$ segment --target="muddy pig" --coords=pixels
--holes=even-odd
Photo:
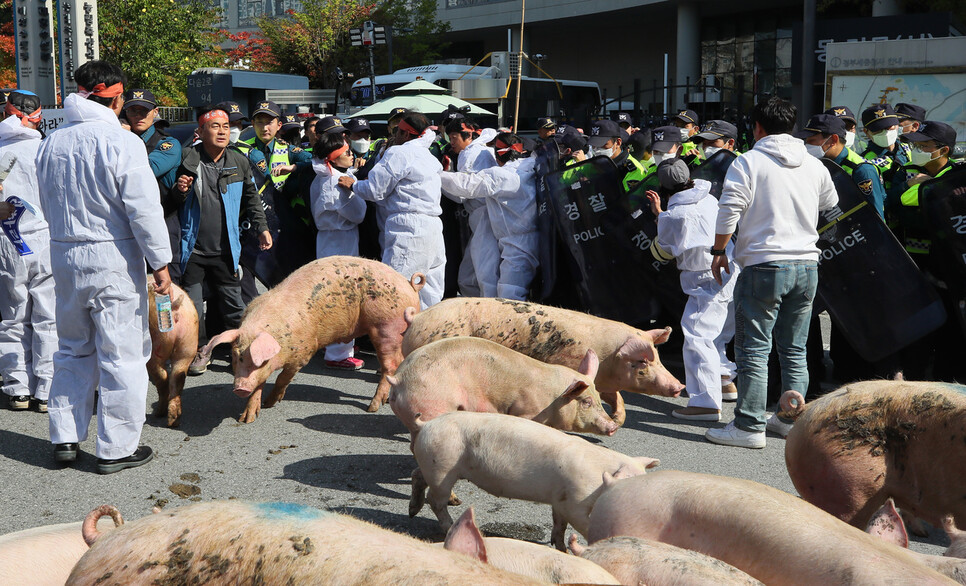
[[[528,418],[561,430],[612,435],[619,427],[604,411],[594,383],[599,364],[596,353],[590,348],[576,371],[563,366],[544,363],[484,339],[468,337],[458,337],[439,340],[417,349],[407,356],[394,375],[387,378],[392,386],[389,397],[389,406],[415,437],[415,416],[426,422],[443,413],[455,411],[494,412]]]
[[[83,538],[81,531],[81,522],[74,522],[55,525],[38,527],[18,532],[0,536],[0,584],[7,586],[63,586],[75,564],[89,549]],[[96,526],[102,532],[110,531],[115,525],[106,517]]]
[[[714,557],[769,585],[884,584],[955,584],[951,580],[924,565],[908,552],[867,534],[793,495],[765,485],[742,479],[670,470],[622,480],[609,485],[597,501],[591,514],[587,540],[592,545],[601,540],[624,535],[659,541]]]
[[[570,540],[570,549],[574,554],[607,570],[624,585],[635,586],[642,584],[654,585],[703,586],[711,584],[723,586],[746,586],[761,585],[762,583],[738,569],[710,556],[657,541],[635,537],[621,536],[604,539],[586,547],[579,544],[577,536],[572,534]]]
[[[943,556],[925,554],[913,551],[909,552],[919,559],[922,563],[961,584],[966,584],[966,559],[960,559],[966,556],[966,534],[957,528],[952,517],[947,515],[943,520],[943,527],[951,541],[951,545]],[[873,516],[866,529],[868,533],[903,548],[909,548],[909,538],[902,518],[890,498]]]
[[[959,526],[966,526],[966,396],[966,388],[939,383],[904,381],[865,381],[847,385],[806,405],[788,435],[785,450],[786,467],[796,489],[804,499],[856,527],[864,528],[873,514],[891,496],[902,511],[939,527],[944,515],[951,513]]]
[[[188,369],[196,353],[198,344],[198,314],[191,300],[184,290],[173,283],[169,292],[173,325],[170,331],[162,333],[159,329],[154,287],[153,283],[148,285],[149,293],[149,326],[152,345],[152,353],[147,365],[148,376],[158,391],[159,400],[152,414],[156,417],[167,417],[168,427],[178,427],[182,412],[182,396]]]
[[[455,298],[439,303],[415,318],[403,341],[403,352],[406,356],[415,349],[438,339],[459,336],[470,336],[488,339],[541,361],[576,369],[589,349],[593,349],[601,361],[595,381],[602,400],[612,406],[612,416],[620,426],[626,417],[620,391],[677,397],[685,386],[662,366],[656,346],[665,342],[670,334],[671,328],[642,331],[622,323],[560,308],[503,299]]]
[[[498,414],[457,411],[441,415],[425,424],[416,418],[418,433],[413,444],[413,452],[419,467],[413,473],[412,495],[409,513],[412,518],[422,509],[428,488],[430,505],[444,531],[449,529],[453,522],[447,508],[453,486],[460,479],[466,479],[492,495],[551,504],[553,516],[552,544],[562,551],[567,551],[564,537],[568,522],[578,532],[585,534],[591,509],[603,489],[603,478],[625,478],[641,474],[659,464],[659,460],[643,457],[630,457],[527,419]]]
[[[408,280],[381,262],[354,257],[332,256],[311,262],[298,269],[277,286],[252,301],[246,309],[239,329],[226,331],[211,339],[202,352],[207,356],[217,344],[232,342],[232,360],[235,394],[248,400],[246,408],[238,420],[245,423],[253,422],[260,412],[263,385],[272,373],[282,368],[264,407],[270,407],[282,400],[288,385],[319,349],[333,342],[348,342],[367,333],[374,345],[383,375],[367,411],[374,412],[387,400],[390,385],[385,376],[393,374],[402,360],[401,341],[408,324],[403,314],[417,312],[420,307],[418,293],[426,281],[420,272]]]
[[[350,517],[290,503],[250,503],[239,501],[213,501],[160,513],[126,524],[105,535],[84,534],[93,544],[71,572],[67,585],[192,584],[335,584],[345,585],[508,584],[537,584],[541,583],[486,565],[461,553],[449,551]]]
[[[450,550],[462,552],[500,569],[550,583],[583,584],[605,584],[612,585],[620,583],[605,570],[593,562],[563,553],[539,544],[507,538],[484,538],[476,525],[473,508],[469,507],[451,528],[447,534],[444,542],[436,544]]]

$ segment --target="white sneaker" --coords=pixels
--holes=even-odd
[[[708,429],[705,434],[706,439],[713,443],[730,446],[758,449],[764,448],[766,444],[765,432],[748,432],[735,427],[734,421],[733,421],[723,428]]]
[[[793,423],[787,423],[780,420],[776,412],[766,421],[766,430],[776,434],[784,438],[787,436],[793,425]]]

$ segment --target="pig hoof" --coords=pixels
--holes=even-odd
[[[451,492],[451,494],[448,501],[448,506],[458,506],[462,504],[461,500],[458,496]]]
[[[373,413],[379,411],[384,402],[374,397],[367,408],[367,412]]]

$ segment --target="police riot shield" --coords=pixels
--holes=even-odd
[[[938,295],[848,174],[832,161],[822,158],[830,173],[839,197],[838,205],[820,214],[818,247],[820,251],[818,296],[853,348],[867,361],[880,360],[935,330],[946,320],[946,313]]]
[[[955,293],[962,294],[963,288],[962,283],[966,283],[966,164],[958,165],[941,176],[922,183],[919,189],[919,205],[931,229],[935,250],[931,250],[931,254],[935,253],[943,256],[942,266],[948,269],[947,274],[937,276],[947,282],[960,284]]]
[[[701,164],[691,168],[691,179],[702,179],[708,181],[712,184],[711,193],[716,198],[720,199],[723,185],[726,174],[732,163],[737,159],[737,155],[733,151],[722,149],[715,153]]]
[[[550,297],[556,282],[557,272],[556,268],[557,258],[556,254],[558,242],[552,212],[550,208],[550,196],[546,181],[547,176],[559,168],[559,153],[554,140],[547,140],[535,152],[535,162],[536,200],[538,212],[537,223],[539,238],[538,258],[539,262],[539,279],[535,280],[534,290],[530,294],[538,301],[543,301]]]
[[[639,327],[644,327],[662,314],[655,295],[657,287],[654,277],[653,257],[649,251],[654,231],[641,228],[647,221],[642,216],[632,217],[627,208],[625,198],[614,163],[606,157],[597,157],[550,174],[545,178],[549,195],[549,206],[557,233],[573,258],[576,272],[572,277],[582,309],[599,316],[624,322]]]
[[[241,253],[240,264],[249,271],[266,287],[271,287],[281,281],[279,268],[280,264],[277,259],[278,247],[274,245],[278,241],[280,233],[280,223],[276,210],[275,197],[277,193],[271,182],[266,175],[253,168],[252,176],[259,193],[271,236],[273,240],[273,247],[266,251],[260,251],[259,246],[258,236],[249,218],[243,218],[241,225]]]

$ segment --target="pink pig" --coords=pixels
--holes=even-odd
[[[159,401],[152,414],[157,418],[167,415],[168,427],[175,427],[179,425],[182,412],[181,396],[184,388],[188,368],[193,360],[198,344],[198,314],[191,300],[184,290],[172,283],[170,292],[173,326],[170,331],[161,333],[159,328],[154,288],[152,283],[149,287],[149,324],[152,343],[152,354],[147,364],[149,378],[156,388],[159,396]],[[170,374],[165,366],[170,362]]]

